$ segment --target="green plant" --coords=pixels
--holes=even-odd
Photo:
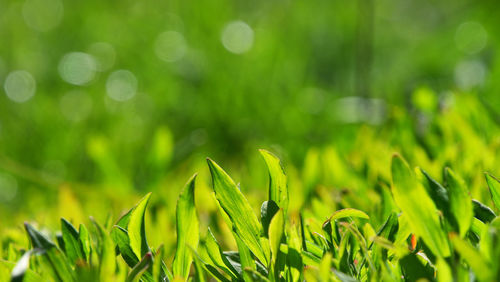
[[[395,154],[392,159],[392,198],[395,204],[384,222],[377,225],[367,213],[353,208],[344,208],[336,211],[325,221],[306,212],[289,214],[287,209],[290,199],[285,172],[277,157],[265,150],[261,150],[269,173],[268,199],[262,205],[259,219],[246,198],[228,174],[212,160],[207,159],[218,209],[232,236],[222,239],[236,241],[237,250],[225,251],[223,246],[228,242],[219,242],[209,226],[200,240],[199,221],[195,205],[196,175],[188,181],[177,202],[177,247],[171,268],[165,261],[166,255],[162,246],[155,248],[148,244],[147,235],[156,231],[146,230],[145,217],[151,194],[147,195],[113,225],[108,222],[103,226],[92,219],[92,229],[80,224],[78,231],[69,221],[61,218],[61,234],[55,237],[57,244],[26,222],[25,229],[32,247],[25,251],[12,251],[23,253],[17,264],[1,260],[1,267],[10,271],[11,281],[34,281],[40,279],[62,281],[169,281],[193,279],[197,281],[212,279],[219,281],[361,281],[414,281],[420,279],[444,281],[466,281],[471,275],[480,281],[493,281],[500,276],[500,266],[496,263],[500,258],[500,222],[491,208],[470,197],[466,183],[455,173],[448,168],[444,170],[444,185],[435,180],[423,170],[412,170],[401,156]],[[488,172],[485,178],[497,210],[500,182]]]

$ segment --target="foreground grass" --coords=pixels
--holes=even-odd
[[[500,275],[500,266],[496,263],[500,258],[499,232],[500,222],[492,208],[470,197],[466,183],[449,168],[444,169],[445,185],[438,182],[421,169],[412,170],[400,155],[392,156],[392,197],[385,199],[393,209],[382,224],[375,224],[367,213],[351,208],[337,210],[326,220],[302,214],[289,215],[288,209],[290,196],[287,185],[287,178],[277,157],[265,150],[261,150],[269,171],[269,198],[262,205],[259,219],[238,186],[220,166],[208,158],[214,193],[220,213],[228,227],[237,247],[234,251],[224,250],[209,228],[204,238],[200,240],[199,220],[195,207],[196,175],[189,180],[177,201],[177,246],[173,262],[168,266],[163,259],[165,255],[162,246],[149,246],[147,235],[155,231],[145,229],[145,217],[151,194],[147,194],[136,206],[112,224],[103,225],[93,220],[91,226],[80,225],[78,229],[65,219],[61,218],[61,232],[53,240],[26,222],[25,229],[30,241],[31,248],[24,250],[9,249],[8,257],[18,262],[1,260],[0,274],[3,280],[22,281],[48,280],[75,281],[156,281],[192,279],[202,281],[213,279],[220,281],[238,280],[249,281],[343,281],[416,280],[422,278],[432,281],[468,280],[471,275],[480,281],[492,281]],[[485,175],[496,210],[500,207],[500,182],[490,174]]]

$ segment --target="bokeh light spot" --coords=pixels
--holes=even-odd
[[[227,24],[224,28],[222,32],[221,39],[223,46],[229,51],[236,54],[242,54],[249,51],[252,48],[254,40],[254,33],[252,29],[249,25],[242,21],[234,21]]]
[[[59,64],[59,73],[63,80],[69,83],[76,85],[83,85],[88,83],[94,79],[97,66],[95,59],[91,55],[81,52],[72,52],[65,55],[61,60]]]
[[[457,29],[455,36],[455,41],[458,49],[468,54],[473,54],[477,53],[483,49],[486,45],[487,41],[487,33],[483,26],[479,23],[475,22],[465,22],[460,25]]]
[[[36,89],[36,82],[32,75],[28,72],[23,70],[17,70],[9,73],[5,80],[4,87],[7,97],[13,101],[20,103],[26,102],[34,96]]]
[[[116,52],[114,48],[111,44],[104,42],[98,42],[91,45],[88,50],[89,54],[95,58],[96,62],[96,69],[101,72],[106,71],[112,68],[115,62],[116,58]]]
[[[155,42],[154,49],[157,56],[162,60],[166,62],[174,62],[179,60],[183,58],[186,53],[187,49],[187,44],[185,39],[183,35],[176,31],[167,31],[160,34],[157,38]]]
[[[66,119],[72,122],[79,122],[86,119],[90,115],[92,108],[93,103],[91,97],[83,91],[75,90],[65,94],[60,100],[60,108],[61,112]]]
[[[61,21],[64,13],[63,4],[61,0],[26,0],[23,6],[23,13],[24,19],[27,25],[31,28],[35,30],[45,32],[50,30],[56,27]]]
[[[137,87],[138,83],[137,79],[133,73],[127,70],[118,70],[112,73],[111,73],[107,80],[106,84],[106,88],[107,94],[110,98],[116,101],[126,101],[134,97],[137,91]]]

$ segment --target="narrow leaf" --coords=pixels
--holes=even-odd
[[[130,241],[131,248],[137,257],[143,257],[146,253],[150,252],[146,237],[145,228],[145,220],[144,220],[146,208],[150,199],[151,193],[148,193],[137,205],[133,210],[130,215],[130,220],[127,227],[127,230]]]
[[[500,209],[500,180],[496,178],[492,175],[489,173],[485,173],[485,175],[492,199],[497,209]]]
[[[275,202],[279,207],[283,209],[285,216],[287,213],[289,198],[287,184],[287,178],[285,174],[284,170],[278,157],[266,150],[261,149],[260,152],[266,163],[267,164],[270,178],[269,185],[269,199]]]
[[[79,234],[72,224],[63,218],[61,218],[61,230],[64,243],[65,249],[66,254],[71,264],[74,265],[77,260],[81,260],[86,261],[79,241]]]
[[[455,249],[462,257],[467,263],[473,271],[480,281],[491,281],[493,274],[491,271],[492,269],[488,263],[483,257],[478,250],[477,250],[471,245],[454,234],[450,234],[450,239]]]
[[[211,160],[207,159],[208,164],[212,177],[213,186],[217,199],[222,207],[230,218],[233,224],[233,228],[243,241],[257,258],[262,262],[267,264],[268,260],[260,244],[260,240],[261,230],[259,222],[250,205],[234,182],[221,167]]]
[[[145,254],[145,255],[137,265],[131,270],[126,279],[126,282],[128,282],[137,281],[148,269],[152,264],[152,254],[153,253],[149,252]]]
[[[417,235],[421,237],[431,250],[435,254],[442,257],[448,257],[450,252],[447,240],[441,228],[438,216],[436,212],[436,207],[434,203],[426,192],[424,188],[416,179],[412,171],[400,155],[394,155],[392,159],[392,189],[394,198],[396,203],[399,207],[406,215],[411,228]]]
[[[269,240],[272,257],[272,263],[274,264],[275,263],[278,256],[280,244],[284,235],[284,214],[283,209],[280,209],[275,215],[271,221],[271,223],[269,229]]]
[[[177,233],[177,248],[173,264],[173,275],[187,279],[192,261],[192,256],[189,247],[196,249],[199,241],[199,225],[195,205],[195,197],[194,193],[195,189],[195,183],[196,175],[194,175],[188,182],[180,196],[177,203],[176,219]]]
[[[356,217],[365,219],[369,219],[369,216],[365,213],[362,211],[356,209],[350,208],[346,208],[337,211],[332,214],[328,220],[329,221],[334,221],[337,219],[345,218],[350,217]]]
[[[473,208],[471,198],[468,193],[468,189],[462,179],[460,179],[450,168],[446,168],[445,172],[446,180],[447,185],[449,190],[450,208],[452,214],[454,215],[459,228],[459,233],[462,238],[466,235],[466,233],[469,229],[472,222],[473,216]]]

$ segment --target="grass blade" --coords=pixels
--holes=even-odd
[[[453,244],[454,248],[461,256],[467,263],[471,268],[480,281],[492,281],[493,275],[491,272],[491,268],[489,264],[483,257],[478,250],[477,250],[468,243],[460,238],[455,234],[451,234],[450,239]]]
[[[500,180],[495,177],[489,173],[485,173],[486,180],[490,191],[491,197],[497,209],[500,209]]]
[[[329,221],[334,221],[337,219],[345,218],[350,217],[356,217],[365,219],[369,219],[369,216],[365,213],[359,210],[351,208],[346,208],[337,211],[332,214],[328,220]]]
[[[186,279],[188,278],[190,268],[192,261],[192,256],[189,248],[196,249],[199,242],[199,225],[195,205],[195,197],[194,193],[195,189],[195,183],[196,175],[194,175],[188,182],[185,187],[178,200],[177,205],[176,217],[177,221],[177,248],[173,264],[173,275],[177,277],[182,277]]]
[[[208,164],[212,177],[213,186],[216,197],[221,206],[229,217],[233,225],[234,230],[257,258],[266,265],[269,261],[260,244],[261,229],[258,219],[247,200],[243,195],[234,182],[221,167],[211,160],[207,159]]]
[[[450,169],[446,167],[445,172],[446,182],[449,190],[450,210],[454,216],[458,225],[460,235],[463,239],[469,229],[472,222],[473,216],[473,208],[471,198],[469,195],[468,190],[463,181]]]
[[[450,252],[447,240],[441,228],[438,216],[436,212],[436,206],[427,193],[424,187],[418,182],[409,166],[400,155],[394,155],[392,159],[392,189],[395,202],[407,217],[411,228],[416,234],[420,236],[429,247],[434,254],[443,257],[448,257]]]
[[[151,193],[148,193],[137,205],[133,210],[130,215],[130,220],[127,227],[127,230],[130,241],[130,246],[133,251],[137,257],[143,257],[146,253],[151,252],[147,242],[145,230],[145,222],[144,220],[146,208],[150,199]]]
[[[68,261],[67,259],[58,248],[57,246],[48,239],[41,233],[34,228],[29,224],[25,222],[25,228],[27,233],[34,248],[37,248],[44,252],[42,257],[44,258],[51,267],[54,273],[59,280],[66,281],[73,281],[75,280]]]
[[[280,159],[273,154],[266,150],[261,149],[259,150],[267,165],[269,173],[270,178],[269,185],[269,199],[275,202],[279,207],[283,209],[285,215],[287,214],[289,199],[287,183],[287,178],[285,174],[284,170],[281,164]]]
[[[66,255],[73,266],[78,259],[85,261],[85,257],[83,253],[79,239],[80,239],[79,234],[72,224],[63,218],[61,218],[61,230],[65,248]]]
[[[152,258],[152,254],[153,253],[149,252],[145,254],[145,255],[137,265],[131,270],[126,279],[126,282],[138,281],[139,278],[151,267],[153,259]]]

